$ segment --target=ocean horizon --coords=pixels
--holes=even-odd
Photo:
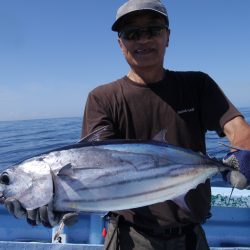
[[[59,117],[57,118],[44,118],[23,120],[5,121],[0,121],[0,169],[3,169],[12,165],[15,163],[38,154],[60,147],[77,142],[80,138],[82,122],[82,117]],[[223,157],[229,150],[228,148],[218,143],[222,142],[228,144],[226,137],[221,138],[214,132],[208,131],[206,135],[207,154],[208,154],[219,159]],[[250,107],[240,108],[240,109],[246,120],[250,123]],[[223,185],[219,177],[215,182],[219,182],[219,186]]]
[[[3,122],[14,122],[23,121],[40,120],[57,119],[63,119],[76,118],[81,119],[83,118],[83,114],[81,115],[64,116],[52,117],[33,117],[27,118],[11,119],[5,119],[1,120],[0,118],[0,123]],[[250,111],[250,107],[245,106],[243,107],[237,107],[242,113],[248,116]]]

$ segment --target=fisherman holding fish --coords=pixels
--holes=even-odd
[[[108,126],[108,130],[103,135],[102,139],[118,138],[131,139],[152,139],[160,131],[166,128],[166,142],[205,153],[205,134],[207,130],[212,130],[217,132],[220,137],[226,135],[232,145],[243,148],[250,149],[250,127],[245,121],[242,115],[227,98],[214,81],[208,75],[201,72],[177,72],[164,69],[163,63],[166,49],[169,45],[170,29],[167,11],[163,3],[157,0],[130,0],[118,9],[112,30],[118,33],[118,43],[125,58],[130,67],[128,74],[122,78],[113,82],[96,88],[89,94],[85,109],[82,137],[102,126]],[[107,236],[105,240],[105,249],[170,249],[177,250],[186,249],[209,249],[206,238],[201,225],[210,215],[210,204],[211,198],[210,183],[208,179],[207,181],[185,195],[186,206],[179,202],[168,201],[140,208],[110,213],[110,220]],[[250,173],[244,169],[249,177]]]
[[[128,74],[120,79],[98,87],[89,93],[85,109],[83,122],[82,137],[102,127],[106,128],[99,136],[98,140],[117,139],[141,139],[145,140],[160,139],[164,140],[171,144],[206,154],[205,135],[207,130],[212,130],[217,132],[219,136],[226,136],[232,146],[250,150],[250,127],[245,121],[243,116],[228,99],[212,78],[201,72],[181,72],[165,69],[163,65],[165,55],[165,51],[169,44],[170,32],[169,20],[166,8],[160,0],[130,0],[117,9],[116,20],[112,26],[112,30],[118,33],[118,43],[125,58],[130,67]],[[209,248],[204,232],[201,226],[210,216],[211,188],[209,178],[203,183],[199,184],[195,189],[191,190],[183,197],[143,207],[118,211],[111,211],[108,215],[109,222],[107,235],[105,239],[104,249],[141,249],[204,250]],[[25,213],[29,222],[34,225],[40,222],[47,226],[53,226],[63,214],[55,214],[46,206],[27,213],[16,199],[7,199],[5,203],[8,210],[16,216]],[[227,176],[232,185],[244,189],[250,180],[249,151],[240,150],[228,154],[225,158],[226,163],[237,162],[241,174],[232,177],[229,172]]]

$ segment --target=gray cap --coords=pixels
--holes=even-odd
[[[112,26],[112,30],[115,31],[119,31],[119,25],[122,19],[126,16],[132,13],[143,11],[147,10],[152,11],[161,15],[164,17],[165,17],[167,26],[169,25],[168,14],[167,16],[167,11],[163,3],[159,0],[129,0],[119,8],[116,15],[116,20]]]

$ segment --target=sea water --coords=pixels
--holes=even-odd
[[[0,122],[0,169],[3,169],[15,163],[32,156],[46,151],[77,142],[80,138],[82,121],[81,117],[73,117],[69,118],[62,118],[40,119],[33,120],[11,121],[4,121]],[[221,142],[228,144],[226,138],[221,138],[214,132],[208,131],[206,137],[207,152],[211,157],[222,158],[229,150],[228,148],[218,143]],[[212,183],[213,186],[221,186],[228,185],[221,179],[220,175],[213,178]],[[250,108],[241,108],[240,110],[244,115],[246,120],[250,123]]]

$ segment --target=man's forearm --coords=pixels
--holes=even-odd
[[[224,128],[224,132],[226,135],[232,146],[236,146],[245,149],[250,149],[250,126],[243,118],[239,116],[240,117],[236,117],[225,124]]]

